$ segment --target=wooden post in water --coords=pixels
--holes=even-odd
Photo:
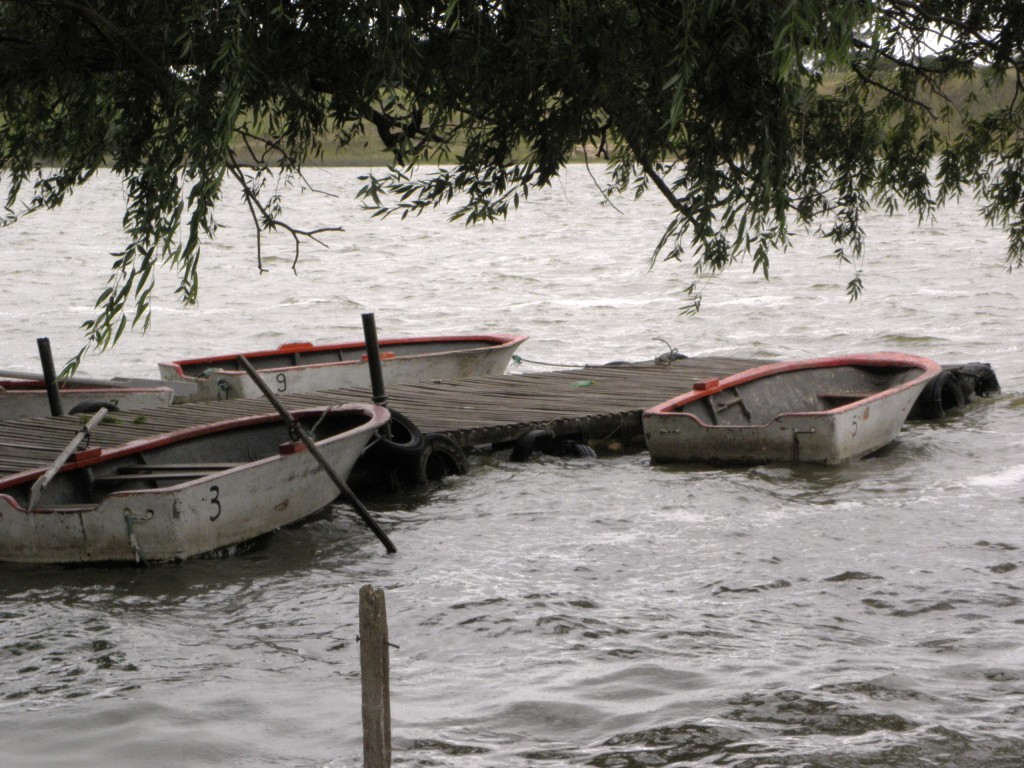
[[[362,689],[362,709],[364,768],[391,768],[391,731],[389,669],[389,647],[387,621],[384,591],[367,584],[360,588],[359,630]]]

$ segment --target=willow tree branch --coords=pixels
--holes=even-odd
[[[295,253],[292,263],[292,269],[296,274],[302,240],[309,240],[325,247],[329,247],[318,236],[324,233],[345,231],[341,225],[308,229],[296,227],[275,216],[261,200],[232,153],[226,167],[239,185],[257,230],[257,262],[260,273],[267,272],[262,263],[262,248],[261,235],[263,230],[271,230],[282,229],[292,237],[295,247]]]

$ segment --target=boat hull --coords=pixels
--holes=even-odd
[[[196,385],[196,392],[178,402],[262,397],[259,386],[238,366],[237,356],[243,354],[275,393],[282,395],[345,388],[369,388],[371,384],[365,344],[359,341],[332,345],[288,344],[275,349],[200,358],[159,364],[161,379],[192,382]],[[527,336],[494,335],[412,338],[381,340],[379,345],[384,382],[389,385],[426,381],[460,379],[500,374],[505,371],[515,351]]]
[[[69,413],[76,408],[98,403],[106,406],[110,410],[134,411],[167,406],[172,403],[174,392],[171,387],[150,387],[144,388],[130,387],[61,387],[58,392],[63,412]],[[24,418],[38,418],[52,415],[48,396],[44,384],[33,382],[0,381],[0,422]]]
[[[787,462],[840,464],[874,453],[895,439],[922,390],[942,369],[933,361],[913,356],[885,353],[827,358],[763,366],[719,381],[699,383],[695,390],[643,412],[645,438],[653,462],[703,462],[721,464],[753,464]]]
[[[299,443],[289,441],[284,423],[274,426],[281,434],[265,435],[260,440],[284,438],[272,455],[159,487],[141,487],[165,482],[154,479],[159,473],[128,480],[123,490],[115,490],[96,503],[74,503],[66,488],[53,504],[45,499],[32,511],[25,510],[24,487],[38,473],[26,473],[21,483],[7,478],[0,490],[0,560],[27,563],[71,563],[125,561],[176,561],[235,546],[311,515],[339,497],[339,490],[318,461]],[[176,455],[211,461],[221,458],[228,445],[245,452],[245,430],[280,421],[276,416],[261,416],[212,425],[158,438],[164,452],[182,447]],[[345,411],[359,411],[359,425],[315,442],[322,455],[341,478],[347,478],[370,438],[389,418],[387,410],[362,403],[333,409],[333,413],[348,417]],[[98,487],[103,480],[126,481],[125,476],[108,469],[107,464],[118,460],[123,468],[133,461],[138,445],[110,450],[111,456],[77,463],[73,462],[60,473],[66,487],[90,481]],[[201,438],[209,442],[213,453],[188,454],[187,443]]]

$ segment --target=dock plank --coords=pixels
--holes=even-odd
[[[527,430],[543,425],[559,435],[609,433],[626,428],[638,429],[641,410],[689,389],[695,380],[728,375],[760,363],[743,359],[708,357],[672,361],[585,367],[535,373],[486,376],[472,379],[405,384],[387,388],[388,406],[403,413],[424,432],[442,432],[464,448],[511,441]],[[88,445],[107,448],[210,422],[265,413],[272,407],[260,399],[208,402],[115,413],[90,433]],[[80,415],[0,422],[0,477],[49,464],[83,425]],[[370,390],[360,388],[281,396],[286,406],[293,409],[371,400]]]
[[[507,444],[529,430],[543,426],[557,436],[597,440],[627,440],[642,435],[641,411],[691,389],[694,381],[724,377],[770,361],[722,357],[701,357],[669,361],[591,366],[533,373],[499,375],[460,380],[432,381],[388,387],[387,406],[402,413],[424,432],[442,433],[464,448]],[[273,407],[263,399],[207,402],[114,413],[91,432],[88,445],[106,448],[206,423],[270,412]],[[80,415],[0,422],[0,477],[49,464],[86,421]],[[280,396],[289,410],[372,400],[370,390],[359,388]]]

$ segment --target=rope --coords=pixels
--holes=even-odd
[[[675,360],[688,358],[685,354],[679,353],[677,348],[673,346],[667,341],[659,337],[653,337],[653,341],[660,341],[670,348],[668,351],[658,356],[654,359],[656,363],[662,364],[666,363],[670,363]]]
[[[318,429],[334,407],[335,406],[331,405],[324,409],[321,415],[311,428],[309,431],[311,437],[314,437]]]
[[[687,355],[679,352],[677,348],[673,346],[667,341],[658,337],[653,337],[653,341],[660,341],[668,347],[668,351],[661,354],[654,358],[654,362],[660,364],[670,363],[676,360],[687,359]],[[513,355],[512,360],[517,364],[528,363],[542,366],[568,368],[578,368],[603,367],[600,365],[596,365],[587,364],[583,365],[555,363],[530,359],[517,355]],[[624,364],[616,362],[605,364],[607,365]]]
[[[84,437],[83,440],[85,449],[89,449],[90,445],[92,434],[88,424],[87,424],[82,427],[81,431]]]
[[[539,365],[552,367],[573,368],[578,368],[578,365],[555,363],[545,362],[524,358],[518,355],[513,355],[512,359],[516,364],[529,363]]]

